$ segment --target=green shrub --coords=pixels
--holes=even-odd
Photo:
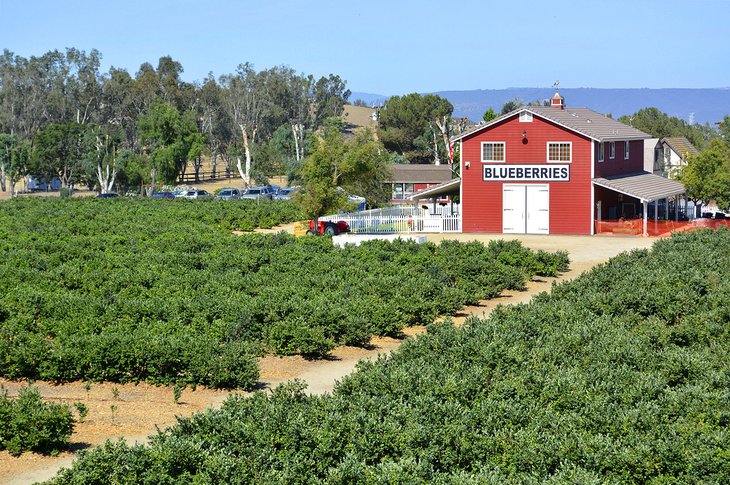
[[[105,477],[114,482],[167,483],[554,483],[730,483],[730,452],[728,447],[730,364],[730,231],[684,233],[656,243],[652,250],[625,253],[569,282],[558,284],[526,305],[497,308],[488,319],[469,319],[462,328],[446,323],[430,325],[427,334],[408,341],[388,357],[359,364],[358,371],[339,382],[331,394],[310,397],[299,382],[248,397],[231,396],[220,409],[200,413],[155,436],[147,448],[108,445],[85,456],[57,478],[55,483],[92,482],[89,477]],[[433,245],[405,255],[393,247],[371,247],[349,254],[369,260],[426,259],[421,252],[438,252]],[[530,257],[503,257],[514,264],[524,264]],[[442,273],[434,272],[442,285],[450,280]]]
[[[9,399],[4,388],[0,394],[0,450],[6,449],[14,456],[18,456],[25,451],[34,451],[55,454],[59,451],[68,447],[69,439],[73,431],[74,421],[70,408],[64,404],[44,403],[37,389],[30,387],[20,389],[17,399]]]

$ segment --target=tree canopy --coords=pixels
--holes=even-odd
[[[707,203],[713,200],[717,203],[718,208],[722,210],[730,210],[730,147],[717,138],[709,142],[707,147],[698,154],[687,156],[687,165],[682,168],[677,179],[684,184],[687,189],[689,197],[696,201],[701,201]]]
[[[96,170],[77,170],[78,160],[70,160],[67,167],[61,167],[59,158],[67,148],[61,142],[71,129],[93,134],[87,148],[94,152],[94,138],[119,140],[115,145],[119,163],[115,165],[119,184],[150,182],[158,175],[167,182],[175,181],[189,161],[202,154],[210,156],[215,171],[221,158],[228,173],[239,158],[243,158],[251,168],[247,172],[259,178],[274,167],[280,172],[290,165],[300,165],[312,144],[310,139],[327,118],[341,115],[346,101],[350,94],[345,81],[336,74],[316,78],[283,65],[258,71],[250,63],[242,62],[234,72],[216,77],[211,73],[200,84],[183,81],[183,64],[169,56],[161,57],[156,63],[144,62],[135,73],[112,67],[105,73],[100,70],[101,53],[96,50],[88,52],[69,47],[65,52],[54,50],[39,56],[21,57],[5,49],[0,57],[0,133],[12,136],[20,142],[34,142],[39,132],[42,145],[28,168],[28,175],[71,177],[90,186],[96,185],[98,176]],[[148,167],[140,171],[139,163],[146,160],[157,172]]]
[[[383,107],[379,112],[380,119],[381,139],[386,149],[396,152],[404,157],[411,163],[428,163],[440,157],[445,155],[447,148],[444,144],[438,123],[451,118],[453,107],[449,101],[434,94],[421,95],[416,92],[402,97],[394,96],[388,99]]]
[[[617,120],[623,123],[632,126],[657,138],[685,136],[696,148],[701,149],[706,145],[709,140],[717,137],[717,131],[708,125],[691,125],[685,121],[662,112],[658,109],[654,107],[642,109],[631,115],[626,115],[622,116]]]

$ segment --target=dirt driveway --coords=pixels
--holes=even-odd
[[[148,433],[154,433],[156,426],[162,428],[174,424],[176,416],[188,416],[209,407],[218,407],[229,393],[199,387],[195,392],[187,388],[175,404],[172,388],[147,385],[94,384],[88,389],[81,383],[58,385],[35,383],[42,395],[48,400],[69,403],[82,402],[89,407],[89,413],[84,422],[77,425],[72,438],[72,450],[53,457],[27,453],[18,458],[13,458],[6,452],[0,452],[0,484],[24,484],[49,479],[62,467],[67,467],[72,463],[76,451],[103,443],[107,439],[125,438],[130,442],[146,442]],[[557,278],[545,278],[530,282],[526,292],[506,292],[496,299],[485,301],[478,306],[467,307],[455,319],[457,324],[471,314],[479,316],[488,315],[496,305],[528,302],[537,293],[550,290],[553,281],[568,280],[624,251],[652,246],[654,239],[628,237],[545,236],[460,234],[428,235],[430,241],[437,242],[445,239],[487,242],[492,239],[516,239],[532,249],[549,251],[568,250],[571,262],[571,270]],[[318,394],[331,391],[336,381],[353,371],[360,359],[373,359],[398,347],[403,342],[396,339],[375,337],[368,348],[341,347],[333,351],[330,359],[315,361],[307,360],[297,356],[289,357],[266,356],[260,360],[262,387],[273,387],[280,383],[296,378],[306,382],[311,393]],[[21,384],[0,380],[13,396]],[[407,328],[405,334],[412,337],[424,331],[423,327]]]

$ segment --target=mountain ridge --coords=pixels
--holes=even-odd
[[[586,88],[560,88],[559,91],[565,98],[566,107],[586,107],[604,114],[611,114],[614,118],[632,114],[644,108],[655,107],[671,116],[674,116],[690,123],[711,124],[722,120],[724,116],[730,114],[730,87],[712,88]],[[512,99],[518,98],[525,103],[549,99],[555,92],[555,88],[507,88],[501,89],[449,90],[421,94],[436,94],[449,100],[454,107],[454,117],[467,117],[474,121],[480,121],[485,110],[490,107],[499,113],[503,104]],[[383,103],[390,96],[354,91],[349,99],[354,100],[361,99],[370,105]]]

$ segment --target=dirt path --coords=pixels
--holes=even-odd
[[[175,423],[176,416],[187,416],[210,407],[220,406],[227,396],[227,392],[199,387],[194,391],[186,388],[176,405],[171,388],[147,385],[93,384],[87,390],[82,382],[60,385],[35,383],[44,398],[52,401],[69,403],[82,402],[88,406],[89,412],[83,423],[78,423],[71,439],[73,449],[53,458],[28,452],[15,459],[6,452],[0,452],[0,484],[27,484],[52,478],[60,468],[70,466],[78,450],[101,444],[107,439],[125,438],[130,443],[147,441],[147,435]],[[640,238],[548,236],[518,236],[459,234],[429,236],[429,240],[436,242],[446,239],[487,241],[494,238],[519,239],[529,248],[551,251],[562,249],[569,251],[571,262],[571,270],[557,278],[544,278],[529,282],[525,292],[506,291],[499,297],[465,309],[453,319],[459,325],[468,315],[486,316],[499,304],[527,303],[535,294],[550,290],[553,281],[568,280],[626,250],[650,247],[654,240]],[[296,378],[307,383],[309,392],[318,394],[331,391],[336,382],[353,371],[361,359],[374,359],[399,347],[403,340],[375,337],[367,349],[346,346],[335,349],[329,359],[314,361],[297,356],[287,357],[267,356],[260,360],[262,386],[269,388]],[[13,396],[22,384],[0,380]],[[422,327],[406,328],[406,336],[412,337],[426,330]]]

